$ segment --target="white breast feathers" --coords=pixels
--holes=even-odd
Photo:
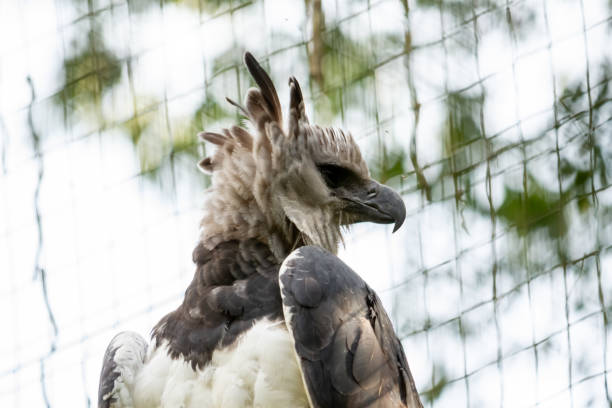
[[[171,360],[164,345],[152,350],[147,357],[144,365],[137,376],[133,394],[134,408],[200,408],[204,407],[217,408],[232,408],[259,407],[263,408],[288,407],[305,408],[309,406],[302,379],[297,363],[292,341],[283,322],[273,323],[265,319],[245,333],[237,343],[221,351],[215,351],[209,364],[202,369],[193,370],[190,364],[181,359]]]

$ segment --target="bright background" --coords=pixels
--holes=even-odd
[[[612,123],[611,56],[612,2],[605,0],[332,0],[155,0],[0,0],[0,345],[0,407],[78,407],[96,405],[98,376],[105,347],[116,332],[129,328],[147,337],[152,326],[179,303],[193,272],[191,257],[208,178],[197,171],[196,164],[210,146],[199,145],[195,134],[203,129],[215,131],[244,119],[222,98],[241,99],[251,82],[240,60],[245,49],[254,53],[270,71],[283,102],[288,101],[287,77],[294,75],[302,82],[311,121],[349,129],[360,143],[375,178],[402,191],[409,212],[403,228],[393,236],[389,226],[357,225],[348,233],[341,257],[379,291],[403,342],[421,396],[427,407],[611,407],[608,367],[612,365],[609,315],[612,311]]]

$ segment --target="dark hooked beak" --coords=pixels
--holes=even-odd
[[[356,192],[354,189],[341,197],[348,203],[344,210],[356,218],[356,222],[362,222],[366,221],[385,224],[394,223],[394,227],[393,232],[397,231],[405,221],[406,211],[404,203],[400,195],[392,189],[373,180],[369,180],[364,188],[359,188]]]

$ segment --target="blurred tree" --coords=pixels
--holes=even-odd
[[[159,118],[164,114],[162,110],[157,108],[154,100],[144,95],[134,95],[134,109],[136,114],[119,125],[136,149],[142,173],[148,178],[157,182],[160,186],[173,188],[167,183],[161,183],[166,178],[160,176],[160,172],[174,172],[173,167],[178,159],[186,158],[180,162],[196,164],[199,156],[196,134],[203,126],[231,116],[211,95],[206,94],[201,105],[190,118]],[[121,59],[105,43],[102,27],[96,20],[92,1],[73,0],[75,7],[90,10],[90,23],[84,36],[76,36],[71,45],[71,56],[63,61],[63,85],[62,90],[55,99],[56,104],[62,107],[65,120],[89,120],[95,117],[102,128],[108,121],[102,116],[101,101],[104,95],[118,86],[122,82]],[[226,6],[238,8],[251,3],[251,1],[235,0],[166,0],[162,2],[180,4],[199,12],[214,13]],[[128,6],[133,13],[146,13],[152,7],[159,7],[161,2],[151,0],[128,0]],[[165,120],[177,119],[171,135],[164,135],[155,124]],[[141,102],[149,100],[147,112],[136,112],[136,99]],[[132,83],[132,56],[127,56],[128,80]],[[227,55],[222,55],[213,67],[218,67]],[[203,183],[208,180],[198,177]],[[134,89],[131,84],[132,94]]]
[[[102,96],[120,82],[121,76],[121,63],[118,57],[105,46],[99,27],[93,25],[85,35],[85,41],[72,40],[72,55],[63,61],[63,82],[62,91],[58,93],[55,102],[63,107],[65,119],[77,112],[87,115],[93,113],[97,115],[101,114],[100,104]]]

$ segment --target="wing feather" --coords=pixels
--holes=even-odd
[[[305,385],[313,407],[389,407],[422,408],[401,344],[379,299],[372,289],[354,272],[336,256],[318,247],[306,246],[294,251],[282,264],[279,276],[285,319],[293,339]]]
[[[112,339],[105,353],[100,377],[98,397],[98,408],[125,408],[133,406],[132,397],[133,387],[136,376],[142,367],[144,362],[148,345],[144,338],[138,334],[133,332],[121,332]]]

